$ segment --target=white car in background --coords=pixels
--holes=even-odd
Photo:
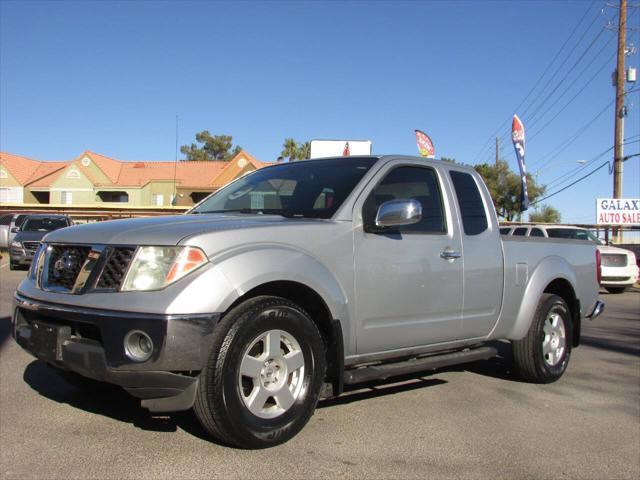
[[[525,225],[521,226],[501,227],[500,230],[503,235],[556,238],[562,238],[588,240],[596,242],[601,255],[601,263],[602,269],[601,286],[611,293],[622,293],[639,280],[639,271],[635,254],[629,250],[607,245],[588,230],[578,227],[559,225]]]

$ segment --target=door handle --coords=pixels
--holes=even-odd
[[[440,253],[440,257],[446,260],[453,260],[462,257],[462,253],[451,250],[444,250]]]

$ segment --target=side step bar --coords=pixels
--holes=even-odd
[[[391,377],[409,374],[428,370],[432,370],[465,363],[488,359],[497,356],[497,351],[494,347],[484,346],[469,350],[440,354],[393,363],[381,364],[345,370],[344,375],[344,384],[353,384],[362,383],[374,380],[383,380]]]

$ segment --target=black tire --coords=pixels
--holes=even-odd
[[[573,334],[571,315],[566,303],[561,297],[551,294],[542,294],[529,330],[522,340],[512,342],[515,365],[520,375],[526,380],[537,383],[550,383],[559,379],[565,371],[570,360]],[[560,354],[558,359],[554,362],[552,356],[546,356],[543,352],[543,343],[546,337],[544,329],[547,319],[553,314],[558,314],[558,320],[562,322],[564,330],[564,351]]]
[[[194,406],[195,414],[206,431],[221,442],[243,448],[265,448],[283,443],[297,434],[313,415],[324,379],[326,364],[324,344],[319,330],[308,314],[296,304],[280,297],[260,296],[244,302],[229,312],[216,327],[213,336],[212,349],[206,365],[199,378],[198,390]],[[297,392],[297,397],[292,405],[274,418],[263,418],[251,412],[243,399],[243,394],[246,390],[245,377],[240,378],[240,366],[246,351],[264,334],[272,331],[281,331],[293,337],[298,343],[304,359],[304,372],[298,379],[302,386]],[[280,408],[270,396],[264,406],[273,400],[275,408]],[[249,389],[257,387],[254,382]],[[281,378],[292,378],[286,375]]]
[[[627,287],[605,287],[606,290],[611,294],[619,294],[624,293],[627,289]]]

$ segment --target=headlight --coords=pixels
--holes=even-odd
[[[139,247],[128,271],[121,290],[126,291],[145,291],[161,289],[171,284],[208,262],[206,255],[197,247],[161,247],[145,246]]]
[[[12,241],[11,243],[11,247],[20,248],[22,248],[22,246],[21,242],[17,241]]]
[[[42,262],[43,258],[42,258],[45,252],[46,248],[44,244],[40,244],[34,255],[28,274],[28,278],[34,281],[36,280],[38,266]]]

